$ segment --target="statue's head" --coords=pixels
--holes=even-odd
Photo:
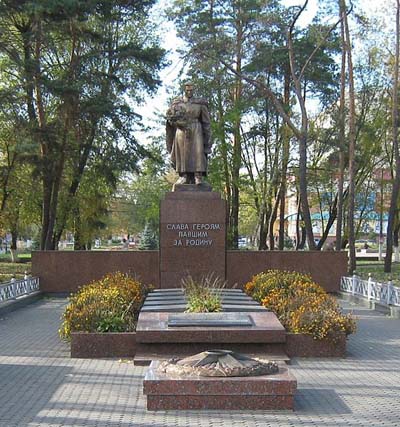
[[[184,92],[186,97],[188,98],[192,98],[193,96],[193,83],[189,81],[184,84]]]

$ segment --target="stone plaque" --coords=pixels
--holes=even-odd
[[[226,262],[226,202],[221,199],[221,194],[214,192],[174,192],[166,193],[165,199],[161,201],[160,218],[160,280],[161,288],[181,288],[181,279],[189,274],[198,281],[203,276],[212,273],[224,280],[226,276],[225,266]]]
[[[239,313],[231,313],[192,313],[172,314],[168,316],[168,327],[251,327],[253,324],[250,315]]]

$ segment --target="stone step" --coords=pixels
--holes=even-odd
[[[167,293],[165,294],[178,293],[182,293],[182,289],[180,288],[167,288],[163,289],[155,289],[150,292],[149,295]],[[243,293],[245,292],[241,289],[237,288],[232,288],[228,289],[223,289],[222,292],[231,293]]]
[[[182,303],[180,304],[152,305],[145,305],[141,308],[141,312],[154,312],[152,313],[163,312],[169,313],[176,312],[185,312],[187,308],[187,303]],[[253,305],[254,304],[247,305],[239,303],[231,304],[226,304],[222,303],[222,311],[229,312],[267,312],[268,310],[264,307],[257,304]]]
[[[161,306],[179,304],[187,304],[186,299],[182,298],[177,299],[169,300],[156,300],[146,299],[142,307],[155,306]],[[249,299],[232,299],[228,297],[226,298],[223,297],[221,301],[223,305],[233,305],[242,304],[246,305],[259,306],[259,305],[256,301]]]
[[[145,301],[171,301],[181,299],[186,299],[184,295],[182,294],[177,294],[169,295],[171,294],[168,294],[164,295],[151,295],[147,296]],[[221,299],[243,300],[255,301],[252,298],[244,294],[234,294],[229,293],[227,294],[225,293],[221,295]]]

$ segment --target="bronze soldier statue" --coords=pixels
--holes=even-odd
[[[184,96],[173,101],[167,112],[166,130],[167,148],[171,156],[171,161],[175,169],[180,177],[175,184],[195,184],[199,185],[203,184],[203,178],[207,173],[207,158],[211,151],[211,143],[210,120],[207,102],[202,99],[193,97],[193,83],[186,83],[184,87]]]

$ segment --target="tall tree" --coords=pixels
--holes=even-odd
[[[338,176],[338,187],[336,233],[336,250],[339,251],[342,249],[342,235],[343,213],[344,195],[343,197],[344,185],[345,159],[345,118],[346,74],[346,45],[345,40],[344,15],[347,12],[343,9],[341,1],[339,1],[340,30],[341,38],[341,60],[340,83],[339,116],[339,153]]]
[[[143,152],[132,135],[132,130],[137,118],[124,96],[129,94],[132,100],[139,101],[142,92],[153,90],[159,82],[156,77],[161,65],[163,51],[157,47],[155,38],[150,35],[146,18],[153,1],[136,2],[114,1],[94,1],[82,2],[74,0],[61,7],[59,3],[10,2],[5,0],[0,3],[0,56],[7,59],[9,67],[5,71],[18,77],[10,88],[2,88],[2,95],[15,98],[19,103],[21,110],[25,112],[26,128],[37,147],[35,165],[42,187],[42,222],[41,249],[55,249],[66,223],[88,163],[94,157],[108,151],[113,147],[114,151],[131,155],[130,163],[132,167]],[[60,207],[60,199],[64,199],[62,213]]]
[[[396,212],[398,208],[398,204],[400,189],[400,157],[398,136],[399,134],[399,115],[398,94],[400,89],[399,84],[399,68],[400,46],[400,1],[396,0],[396,16],[395,39],[395,45],[394,68],[393,75],[392,98],[392,131],[393,153],[393,157],[395,161],[395,171],[392,194],[391,199],[388,218],[388,223],[386,235],[386,250],[384,270],[386,272],[391,272],[393,248],[393,240]]]
[[[340,4],[341,18],[343,23],[344,35],[344,46],[346,53],[348,71],[349,115],[349,133],[348,137],[349,145],[348,154],[349,152],[349,159],[348,178],[349,182],[348,203],[348,219],[349,241],[349,271],[351,272],[355,271],[356,265],[355,238],[354,216],[355,210],[355,160],[356,138],[356,115],[355,98],[354,75],[352,51],[352,46],[350,36],[350,31],[347,16],[346,4],[345,0],[340,0]]]

